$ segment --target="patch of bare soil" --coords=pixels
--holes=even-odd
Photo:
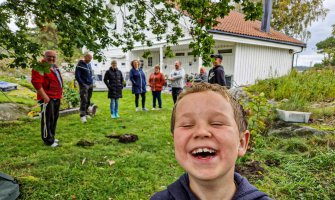
[[[262,179],[264,178],[263,174],[265,170],[263,167],[261,167],[259,162],[257,161],[250,161],[252,162],[248,162],[238,165],[235,166],[235,171],[237,172],[248,179],[249,180],[257,180]]]

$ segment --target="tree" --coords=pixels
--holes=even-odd
[[[324,54],[325,56],[323,60],[323,64],[326,65],[330,65],[335,66],[335,25],[333,25],[333,27],[332,36],[331,36],[324,40],[317,43],[316,45],[318,52]]]
[[[311,24],[312,22],[316,21],[320,18],[325,18],[327,14],[328,10],[324,8],[323,3],[324,0],[300,0],[296,1],[286,0],[274,0],[273,5],[273,18],[272,25],[275,29],[283,31],[286,34],[293,37],[298,38],[303,41],[305,41],[310,38],[311,33],[307,29]]]
[[[272,12],[271,25],[275,30],[281,31],[287,35],[292,37],[297,38],[303,41],[307,41],[310,37],[311,33],[307,30],[311,23],[317,21],[318,19],[326,17],[328,10],[324,8],[323,4],[324,0],[273,0]],[[257,4],[265,0],[253,0],[251,1]],[[241,10],[239,6],[235,7],[239,11]],[[261,16],[258,20],[262,20]]]
[[[0,5],[0,59],[11,59],[10,67],[21,67],[36,66],[37,69],[42,70],[37,63],[43,49],[42,45],[35,40],[30,36],[34,34],[34,29],[44,30],[50,24],[54,25],[57,41],[57,47],[67,59],[73,56],[75,49],[85,47],[94,53],[96,58],[99,60],[103,59],[102,50],[111,46],[116,46],[121,47],[125,51],[133,49],[135,42],[139,42],[148,46],[152,46],[152,41],[146,38],[146,33],[149,31],[155,34],[158,41],[163,40],[167,42],[167,50],[170,51],[170,45],[176,45],[179,38],[183,36],[182,30],[179,24],[179,19],[184,11],[191,17],[194,42],[191,44],[196,56],[203,56],[206,65],[210,62],[209,56],[214,41],[207,31],[217,23],[215,19],[227,15],[234,7],[229,4],[229,0],[222,0],[215,2],[208,0],[180,0],[178,1],[156,0],[55,0],[51,1],[45,0],[8,0]],[[234,0],[235,3],[241,3],[246,14],[246,19],[254,19],[259,16],[261,12],[261,8],[260,4],[251,3],[251,0]],[[114,14],[116,6],[120,8],[124,18],[123,30],[122,34],[116,33],[110,25],[114,22]],[[13,31],[10,27],[11,22],[17,26],[17,30]],[[179,11],[174,10],[177,4],[180,5]],[[167,30],[170,25],[171,29]],[[149,13],[148,18],[146,14]]]

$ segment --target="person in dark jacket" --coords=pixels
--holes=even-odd
[[[62,98],[63,86],[63,82],[60,71],[56,65],[56,52],[49,50],[44,53],[44,58],[41,63],[50,66],[50,72],[41,74],[37,71],[33,69],[31,82],[36,90],[37,92],[37,98],[40,104],[42,104],[41,109],[42,109],[41,116],[41,133],[42,139],[46,145],[53,147],[59,146],[59,140],[55,138],[56,133],[56,129],[59,113],[60,103],[61,105],[60,99]]]
[[[212,84],[218,84],[222,86],[226,86],[225,74],[223,66],[221,64],[223,59],[221,54],[212,54],[211,57],[215,59],[213,63],[213,65],[214,65],[212,69],[210,69],[208,76],[208,82]]]
[[[131,63],[132,68],[130,71],[130,79],[132,83],[132,93],[135,94],[135,101],[136,111],[140,111],[139,110],[138,106],[139,96],[141,96],[142,102],[142,109],[143,111],[147,111],[146,106],[145,108],[146,92],[146,77],[141,67],[140,69],[140,64],[139,60],[133,60]]]
[[[158,102],[158,110],[161,110],[162,108],[161,92],[165,83],[165,79],[164,75],[160,72],[160,67],[161,66],[157,65],[153,68],[155,69],[154,73],[151,74],[149,78],[149,84],[151,88],[153,99],[153,105],[152,110],[156,110],[156,99]]]
[[[118,106],[118,102],[119,98],[122,98],[123,81],[124,81],[122,73],[117,67],[117,63],[114,59],[111,63],[111,66],[109,70],[105,72],[104,78],[104,82],[108,88],[108,98],[110,98],[110,108],[111,118],[119,118]]]
[[[151,200],[203,200],[222,199],[245,200],[264,200],[271,199],[264,193],[259,191],[244,178],[234,171],[237,158],[242,156],[246,153],[250,135],[247,129],[247,122],[245,114],[242,107],[230,94],[226,88],[216,84],[203,83],[196,83],[185,91],[180,94],[172,112],[171,121],[171,132],[173,135],[175,157],[179,164],[185,169],[186,173],[179,178],[180,179],[168,186],[166,190],[159,192],[152,197]]]
[[[92,54],[88,53],[84,56],[84,60],[80,60],[77,65],[75,71],[75,77],[79,85],[80,93],[80,118],[83,123],[87,123],[87,119],[91,118],[88,113],[88,109],[90,105],[90,100],[92,96],[93,88],[93,75],[92,68],[90,63],[92,59]]]

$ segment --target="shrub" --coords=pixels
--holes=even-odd
[[[80,99],[78,91],[74,88],[74,86],[73,82],[69,82],[64,84],[63,93],[63,98],[65,102],[66,103],[68,108],[70,108],[75,107],[79,105]]]

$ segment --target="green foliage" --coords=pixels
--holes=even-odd
[[[253,94],[248,93],[248,98],[241,102],[244,108],[247,112],[248,122],[248,128],[250,132],[251,136],[250,146],[253,148],[255,147],[257,138],[266,135],[272,122],[274,118],[273,112],[275,107],[268,103],[268,102],[263,92],[261,92],[261,93],[253,95]]]
[[[325,18],[327,14],[328,10],[323,6],[323,0],[302,0],[298,1],[278,0],[273,0],[273,10],[272,14],[273,18],[271,25],[277,30],[281,30],[286,34],[293,37],[298,38],[305,41],[310,38],[310,33],[307,29],[312,23],[316,21],[320,18]]]
[[[11,59],[10,67],[23,67],[37,66],[38,59],[45,48],[55,48],[60,51],[66,61],[70,61],[78,49],[85,47],[94,53],[95,59],[101,61],[104,57],[101,51],[111,46],[121,47],[125,52],[133,49],[136,41],[143,45],[152,46],[152,38],[147,38],[148,32],[153,33],[156,37],[156,41],[166,41],[166,51],[170,50],[169,46],[178,44],[178,39],[184,36],[178,20],[185,13],[191,17],[192,35],[194,41],[190,46],[194,51],[194,55],[203,57],[205,66],[212,62],[209,57],[214,41],[208,31],[219,22],[214,19],[226,16],[233,7],[228,0],[222,0],[215,2],[208,0],[179,0],[176,6],[174,1],[156,0],[140,0],[134,1],[126,0],[111,0],[106,4],[106,0],[75,0],[71,1],[59,0],[52,1],[38,0],[34,1],[30,0],[25,1],[7,0],[0,5],[0,48],[6,50],[0,53],[0,59]],[[261,3],[254,3],[250,0],[233,0],[241,4],[247,20],[253,20],[261,15]],[[114,30],[115,18],[116,13],[122,13],[123,21],[122,26],[122,34]],[[9,28],[10,22],[14,22],[18,28],[15,32]],[[180,7],[180,12],[176,11],[174,7]]]
[[[71,83],[65,83],[63,89],[63,99],[61,99],[67,104],[68,108],[78,107],[76,106],[78,106],[80,102],[80,98],[78,90],[76,90],[73,86],[73,82],[69,82]]]
[[[297,102],[302,105],[307,105],[304,103],[318,102],[331,101],[335,101],[335,70],[332,68],[326,68],[322,70],[311,69],[300,73],[293,69],[288,75],[282,77],[263,80],[258,81],[255,85],[249,87],[248,90],[249,92],[256,93],[264,92],[266,98],[270,99],[274,99],[278,101],[285,99],[289,99],[291,103]]]
[[[328,65],[335,66],[335,37],[333,36],[331,36],[324,40],[317,43],[316,45],[318,52],[319,53],[323,53],[325,56],[323,60],[323,64],[326,65]]]

